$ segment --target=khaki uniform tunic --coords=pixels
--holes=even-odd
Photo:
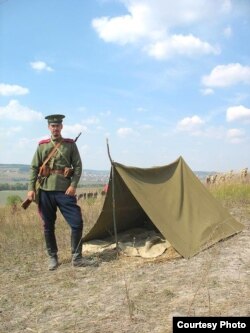
[[[35,190],[35,186],[40,167],[46,159],[58,141],[62,140],[61,144],[51,159],[49,160],[48,165],[51,170],[59,170],[63,171],[65,167],[73,168],[74,172],[72,177],[65,178],[63,174],[52,173],[46,178],[45,178],[40,187],[42,190],[49,191],[65,191],[70,185],[76,188],[81,176],[82,172],[82,164],[80,155],[76,144],[74,140],[61,138],[57,139],[51,139],[53,138],[46,140],[40,141],[31,163],[30,180],[28,188],[30,192]]]

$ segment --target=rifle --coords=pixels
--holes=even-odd
[[[41,183],[43,180],[41,176],[42,175],[38,175],[36,182],[35,190],[35,194],[36,196],[34,202],[38,203],[39,199],[38,200],[40,185],[41,187]],[[21,207],[26,210],[30,205],[33,201],[28,198],[27,198],[21,203]]]
[[[76,142],[82,133],[81,131],[75,139],[74,142]]]
[[[60,146],[61,142],[60,142],[56,144],[56,145],[45,160],[42,165],[39,169],[39,172],[37,176],[36,184],[35,189],[36,195],[35,202],[38,203],[38,199],[39,191],[42,181],[43,183],[44,178],[42,175],[47,162],[49,161],[56,151],[59,146]],[[21,203],[21,207],[24,209],[27,209],[33,201],[28,198],[27,198]]]
[[[32,202],[33,201],[28,198],[27,198],[21,203],[21,207],[26,210],[30,205]]]

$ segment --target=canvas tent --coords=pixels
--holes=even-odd
[[[179,254],[186,258],[191,257],[213,244],[242,230],[244,226],[233,218],[230,214],[212,195],[191,170],[182,157],[180,157],[174,162],[165,166],[146,168],[129,167],[115,162],[113,162],[113,180],[110,176],[108,190],[101,214],[93,227],[83,238],[83,242],[98,239],[103,239],[114,233],[113,213],[115,212],[115,219],[119,242],[119,232],[132,228],[142,226],[148,223],[152,223],[171,244]],[[112,194],[112,186],[114,190],[114,201]],[[116,210],[113,211],[113,203]]]

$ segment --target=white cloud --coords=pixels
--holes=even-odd
[[[86,133],[88,130],[86,126],[80,124],[76,124],[74,125],[63,125],[63,129],[62,132],[64,137],[71,137],[75,138],[80,132],[82,133]]]
[[[204,122],[199,116],[195,115],[191,117],[186,117],[182,119],[182,120],[178,122],[177,127],[178,130],[183,131],[194,132],[198,130],[204,123]]]
[[[216,66],[208,76],[204,76],[202,79],[202,84],[209,87],[226,87],[234,85],[241,83],[250,84],[250,67],[248,66],[242,66],[241,64],[237,63],[233,63],[226,65],[222,65]]]
[[[50,67],[44,62],[42,61],[37,61],[35,62],[31,62],[30,64],[33,69],[39,72],[44,71],[48,71],[50,72],[55,71]]]
[[[245,107],[241,105],[239,106],[230,107],[227,109],[227,113],[226,118],[228,122],[239,120],[249,120],[250,122],[250,109]]]
[[[223,35],[227,38],[229,39],[232,35],[232,28],[229,26],[227,26],[223,31]]]
[[[134,132],[132,128],[121,128],[117,130],[117,135],[122,138],[125,138],[134,134]]]
[[[229,141],[229,142],[237,144],[243,142],[245,139],[245,132],[243,130],[237,129],[233,128],[235,129],[229,129],[227,132],[227,137]]]
[[[205,138],[210,138],[218,140],[224,139],[225,137],[225,130],[223,126],[213,126],[206,128],[201,130],[203,131],[200,131],[200,136],[207,137]]]
[[[201,41],[200,39],[192,35],[174,35],[169,38],[163,41],[158,41],[150,45],[145,48],[149,55],[159,60],[169,58],[175,55],[181,55],[192,56],[200,54],[217,54],[220,52],[219,49],[212,46],[209,43]]]
[[[123,117],[120,117],[116,120],[121,123],[125,123],[127,120],[127,119]]]
[[[101,39],[107,42],[111,42],[123,45],[130,43],[138,44],[142,49],[147,51],[149,55],[158,59],[164,59],[177,54],[181,55],[208,54],[218,54],[220,50],[197,36],[189,35],[184,35],[181,33],[186,27],[190,28],[199,24],[205,25],[220,16],[224,16],[231,11],[231,0],[225,0],[219,1],[213,0],[204,0],[200,1],[186,0],[143,0],[120,0],[124,5],[127,11],[125,15],[113,17],[100,17],[93,19],[92,26],[96,31]],[[180,34],[173,34],[177,29]]]
[[[25,95],[29,93],[29,89],[24,87],[22,87],[18,85],[13,85],[1,83],[0,86],[0,95],[5,96],[23,95]]]
[[[17,143],[17,147],[20,149],[27,149],[32,142],[33,141],[27,138],[20,138]]]
[[[148,34],[148,30],[146,18],[149,14],[149,7],[142,5],[137,5],[131,7],[131,15],[127,15],[111,18],[105,17],[97,18],[92,21],[92,25],[102,39],[107,42],[115,42],[122,45],[135,42],[140,38]]]
[[[100,123],[100,119],[98,117],[94,116],[91,117],[84,120],[83,121],[84,124],[91,125],[96,125]]]
[[[7,119],[21,121],[26,121],[39,120],[43,118],[42,113],[33,110],[25,106],[23,106],[16,100],[11,100],[8,105],[4,107],[0,107],[0,119]]]
[[[140,113],[148,112],[146,111],[148,110],[142,107],[138,107],[137,109],[136,107],[136,111]]]
[[[81,152],[85,155],[87,153],[91,150],[90,146],[86,144],[84,144],[79,147],[80,152]]]
[[[201,89],[201,93],[204,95],[210,95],[214,94],[214,90],[210,88],[205,88],[207,89]]]
[[[81,113],[85,113],[87,110],[87,108],[83,106],[79,107],[78,106],[77,111],[79,111]]]
[[[138,127],[143,130],[148,130],[153,128],[153,126],[149,124],[145,124]]]
[[[113,113],[109,110],[102,112],[100,112],[100,116],[104,117],[108,117]]]
[[[7,137],[11,137],[22,130],[22,127],[18,126],[16,127],[12,127],[4,128],[0,127],[0,137],[4,138]]]

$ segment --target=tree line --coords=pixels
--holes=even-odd
[[[11,191],[18,190],[28,190],[28,183],[22,183],[16,182],[18,183],[0,183],[0,191],[4,191],[11,190]],[[78,188],[93,187],[98,188],[99,186],[101,189],[104,185],[100,183],[96,183],[98,184],[80,184],[79,183]]]
[[[27,190],[28,188],[28,183],[1,183],[0,186],[0,191],[11,190]]]

